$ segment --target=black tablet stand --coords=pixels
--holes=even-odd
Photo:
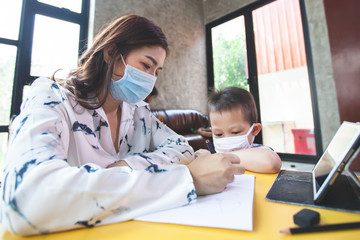
[[[357,176],[347,167],[334,183],[324,197],[322,201],[318,203],[313,201],[313,191],[312,176],[311,172],[301,172],[285,170],[281,170],[271,188],[265,198],[270,201],[299,205],[300,205],[345,211],[356,212],[360,213],[360,182]],[[352,161],[359,152],[360,148],[358,148],[355,154],[352,155],[350,162]]]

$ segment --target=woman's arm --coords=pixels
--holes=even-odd
[[[69,167],[67,163],[61,160],[53,159],[53,160],[32,166],[24,172],[9,168],[5,169],[3,183],[3,197],[1,201],[2,215],[2,225],[11,232],[21,235],[43,234],[53,232],[114,223],[129,220],[141,215],[157,211],[185,205],[196,199],[196,194],[191,176],[186,166],[177,165],[164,167],[154,172],[133,170],[127,167],[104,169],[92,164],[84,165],[80,167]],[[23,165],[18,169],[22,170],[27,166]],[[32,164],[30,159],[27,164]]]

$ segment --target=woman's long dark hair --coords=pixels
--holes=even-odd
[[[166,37],[159,27],[149,20],[143,17],[135,15],[129,15],[116,19],[96,36],[92,45],[89,49],[84,52],[80,59],[78,68],[70,73],[68,77],[63,83],[75,96],[80,105],[88,109],[97,109],[103,105],[109,90],[109,85],[113,70],[114,63],[119,59],[120,54],[125,57],[133,50],[146,46],[160,46],[165,50],[168,56],[169,51]],[[109,58],[105,62],[104,55],[104,49],[112,49],[109,52]]]

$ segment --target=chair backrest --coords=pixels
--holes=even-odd
[[[195,133],[198,128],[203,127],[205,128],[209,126],[209,120],[207,116],[195,110],[172,109],[157,109],[152,111],[155,116],[161,115],[164,123],[173,130],[177,133],[182,135],[187,134]]]

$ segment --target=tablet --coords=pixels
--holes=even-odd
[[[348,122],[344,121],[337,131],[330,143],[318,162],[315,166],[312,172],[313,192],[314,202],[318,203],[322,201],[327,192],[331,187],[344,169],[345,165],[351,162],[352,158],[355,154],[353,153],[359,148],[360,140],[360,124],[356,123]]]

